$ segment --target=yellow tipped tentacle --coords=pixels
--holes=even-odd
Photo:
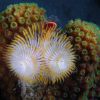
[[[48,27],[50,26],[45,27],[45,25],[42,21],[41,23],[35,23],[31,26],[23,30],[23,33],[21,37],[21,35],[17,35],[12,42],[7,48],[7,52],[5,56],[6,58],[7,56],[7,61],[9,64],[10,68],[15,74],[17,76],[22,80],[28,83],[41,82],[45,84],[49,83],[51,81],[53,83],[64,80],[64,78],[69,76],[75,68],[75,63],[74,65],[75,59],[75,52],[73,51],[72,46],[66,34],[61,34],[61,30],[57,30],[54,25],[54,27]]]
[[[42,59],[41,55],[42,55],[40,50],[39,48],[39,44],[37,40],[37,38],[34,31],[33,33],[30,27],[27,28],[29,29],[24,29],[23,34],[23,36],[17,35],[10,45],[8,46],[6,55],[7,59],[8,64],[9,62],[9,66],[10,70],[12,70],[16,76],[17,76],[22,80],[26,82],[31,83],[37,81],[37,78],[36,77],[38,76],[42,60],[41,57]]]
[[[74,63],[75,59],[75,54],[72,48],[71,42],[70,44],[68,37],[64,34],[62,34],[56,33],[55,31],[53,32],[49,35],[47,36],[49,37],[43,40],[49,42],[49,43],[45,45],[44,43],[44,57],[48,67],[49,67],[51,73],[50,76],[53,83],[54,83],[59,80],[62,80],[69,75],[70,75],[70,74],[73,70],[75,68],[74,65],[75,67]],[[64,65],[59,65],[61,66],[57,65],[60,64],[61,62],[62,64],[65,63],[65,64],[69,63],[69,65],[67,67]],[[62,70],[61,72],[60,67],[64,66],[63,67],[65,66],[66,67],[65,70]],[[63,59],[66,61],[62,62],[58,61],[58,59]],[[56,58],[53,57],[57,56],[56,57]],[[68,61],[65,60],[68,59]],[[66,58],[65,56],[66,54]],[[48,38],[48,41],[47,40]]]

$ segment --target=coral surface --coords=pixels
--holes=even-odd
[[[61,34],[66,33],[65,35],[68,37],[73,45],[77,59],[76,64],[76,68],[73,72],[69,77],[65,77],[63,81],[53,84],[49,83],[50,84],[41,84],[27,85],[22,83],[22,81],[20,82],[19,78],[15,76],[9,71],[8,67],[2,57],[4,53],[3,52],[8,45],[12,43],[13,40],[17,35],[22,36],[23,32],[23,29],[27,29],[27,26],[31,27],[30,26],[34,23],[38,22],[38,23],[47,21],[46,20],[45,15],[45,11],[44,9],[37,6],[36,4],[32,3],[19,3],[21,4],[16,4],[8,6],[5,10],[0,13],[0,100],[99,100],[100,96],[100,45],[100,28],[96,25],[92,23],[78,19],[69,21],[61,32],[59,31]],[[44,36],[46,40],[51,40],[51,34],[47,33],[49,34],[46,35],[44,30]],[[48,68],[49,67],[50,67],[52,72],[52,67],[49,65],[52,64],[49,59],[44,56],[45,60],[47,59]],[[53,81],[55,80],[54,77],[55,73],[51,75]],[[53,44],[53,42],[47,47],[51,48]],[[48,73],[48,78],[50,74],[48,70],[46,74],[47,75]],[[50,49],[46,49],[46,51],[47,55],[48,55],[48,50]],[[48,29],[48,24],[45,29],[49,30]],[[53,23],[51,23],[49,27],[51,27]],[[42,77],[39,79],[41,80],[44,78]],[[58,43],[60,42],[56,41],[54,41]],[[52,52],[50,51],[49,51],[50,54]],[[65,40],[66,42],[66,37]]]

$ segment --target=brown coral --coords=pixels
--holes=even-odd
[[[95,28],[93,24],[85,21],[79,20],[81,19],[75,19],[77,20],[72,20],[66,25],[65,30],[68,34],[68,37],[69,35],[71,42],[72,40],[72,44],[73,44],[76,51],[77,57],[78,58],[76,66],[78,67],[77,72],[76,71],[73,77],[72,75],[72,80],[73,80],[78,84],[79,84],[78,88],[80,88],[80,94],[83,96],[77,96],[82,99],[83,97],[84,99],[88,98],[88,91],[91,90],[91,89],[94,85],[95,77],[95,73],[97,65],[96,66],[97,62],[97,42],[96,33],[98,32],[96,28]]]
[[[21,4],[16,4],[8,6],[6,9],[7,10],[5,10],[0,13],[0,34],[2,34],[4,38],[6,38],[7,43],[10,39],[10,42],[14,36],[20,32],[20,34],[23,30],[23,28],[25,28],[28,24],[28,26],[35,22],[39,22],[45,20],[44,13],[45,15],[45,10],[43,8],[39,8],[36,4],[32,3],[19,3]]]

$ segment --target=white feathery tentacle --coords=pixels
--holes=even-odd
[[[10,67],[10,71],[11,69],[15,75],[19,77],[19,78],[27,83],[31,83],[36,82],[40,72],[42,64],[42,53],[39,48],[39,44],[40,46],[38,39],[37,41],[36,33],[35,33],[30,29],[32,28],[28,28],[28,30],[24,30],[23,35],[24,35],[23,37],[19,35],[15,37],[15,38],[11,44],[7,47],[7,54],[6,52],[7,56],[6,54],[7,59],[6,57],[8,63],[9,63]]]
[[[50,37],[49,40],[44,39],[43,45],[44,47],[44,56],[46,64],[50,71],[49,78],[50,76],[53,83],[54,83],[58,80],[63,80],[63,78],[69,75],[69,73],[73,71],[75,67],[74,60],[75,62],[75,56],[74,52],[72,48],[72,46],[67,37],[65,34],[62,35],[55,32],[53,32]]]
[[[12,42],[7,48],[7,51],[5,56],[8,63],[10,67],[10,70],[12,70],[16,76],[17,76],[22,80],[27,83],[31,83],[39,81],[45,83],[49,81],[47,80],[51,80],[53,84],[54,83],[62,80],[66,77],[74,70],[75,66],[74,62],[75,60],[75,54],[72,48],[72,46],[69,40],[68,39],[67,35],[63,34],[59,34],[62,32],[60,31],[54,29],[56,28],[53,27],[45,29],[43,28],[42,24],[33,24],[32,27],[28,27],[27,29],[24,29],[23,34],[22,36],[18,35],[15,38]]]

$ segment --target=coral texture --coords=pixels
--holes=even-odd
[[[1,38],[1,36],[5,38],[4,39],[2,41],[5,39],[6,39],[7,42],[11,41],[16,34],[22,33],[24,27],[25,28],[28,24],[28,26],[35,22],[39,22],[45,20],[44,13],[45,15],[45,10],[43,8],[39,8],[36,4],[32,3],[19,3],[21,4],[16,4],[8,6],[5,10],[0,13],[0,34],[1,32],[0,36]]]
[[[76,65],[78,69],[77,70],[76,74],[73,76],[73,80],[80,85],[76,88],[79,88],[80,90],[80,92],[82,96],[79,96],[81,100],[82,98],[85,99],[93,99],[95,97],[95,93],[94,94],[93,92],[95,92],[95,88],[94,89],[95,81],[95,74],[97,66],[98,59],[97,50],[98,46],[97,48],[97,39],[96,35],[98,31],[94,25],[94,24],[84,21],[83,21],[79,19],[75,19],[77,20],[72,20],[66,25],[65,30],[68,34],[68,36],[69,36],[76,51],[77,57],[78,58],[77,63]],[[92,91],[92,94],[90,92]]]

